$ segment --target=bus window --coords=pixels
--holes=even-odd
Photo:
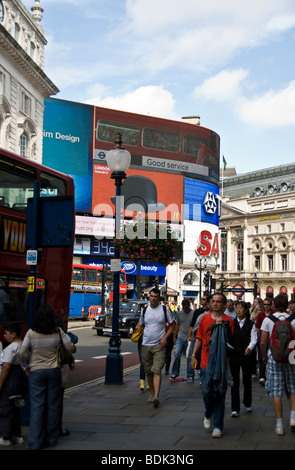
[[[208,147],[210,145],[209,144],[206,139],[197,136],[191,135],[184,135],[183,138],[183,152],[190,155],[197,156],[197,154],[200,144],[204,145]]]
[[[115,143],[116,135],[119,131],[122,135],[124,144],[127,145],[137,146],[139,143],[140,131],[139,127],[130,123],[121,123],[116,121],[104,120],[100,120],[97,122],[96,139],[104,142],[108,142]]]
[[[96,270],[94,269],[90,269],[86,268],[86,281],[91,282],[95,282],[97,281],[96,276]]]
[[[31,197],[34,185],[34,181],[35,177],[34,172],[24,168],[17,164],[12,164],[0,159],[0,188],[1,206],[8,207],[21,211],[26,210],[27,204],[27,199]]]
[[[66,191],[66,184],[63,180],[52,175],[48,174],[44,172],[41,172],[40,179],[40,193],[41,197],[64,196],[67,194]]]
[[[174,132],[161,129],[143,128],[142,143],[143,147],[148,148],[153,148],[158,150],[162,150],[172,152],[180,152],[180,145],[181,139],[180,134]]]
[[[4,323],[8,321],[27,322],[28,318],[28,309],[27,302],[28,298],[27,291],[27,278],[23,278],[14,276],[0,276],[0,323]],[[46,295],[46,284],[44,279],[37,279],[36,284],[37,289],[36,304],[36,308],[45,303]]]
[[[80,281],[84,281],[85,279],[85,269],[81,267],[74,267],[73,272],[73,280]]]

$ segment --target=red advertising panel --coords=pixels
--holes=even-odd
[[[181,219],[181,207],[183,203],[183,176],[175,174],[170,174],[129,168],[127,172],[127,177],[135,175],[140,175],[150,179],[155,183],[157,190],[157,203],[165,203],[167,208],[159,212],[159,219],[163,220],[179,222]],[[114,180],[110,178],[111,172],[107,166],[99,164],[93,164],[93,180],[92,211],[94,215],[99,215],[102,211],[105,204],[106,215],[114,215],[114,205],[110,198],[115,197],[115,189]],[[133,213],[129,211],[125,211],[125,217],[132,217]]]

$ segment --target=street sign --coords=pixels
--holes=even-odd
[[[29,265],[37,265],[38,253],[38,251],[36,250],[27,250],[26,255],[26,264]]]

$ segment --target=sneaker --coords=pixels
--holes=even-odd
[[[148,403],[153,403],[154,399],[154,397],[152,393],[149,394]]]
[[[173,380],[177,378],[177,375],[171,375],[170,378],[171,379]]]
[[[188,383],[193,383],[194,381],[194,379],[192,378],[188,378]]]
[[[212,437],[214,438],[218,438],[222,437],[222,431],[220,429],[216,428],[214,428],[212,433]]]
[[[154,397],[153,404],[156,409],[158,407],[160,402],[159,400],[160,399],[156,397],[155,399]]]
[[[208,418],[204,417],[203,425],[205,429],[209,430],[211,428],[212,424],[212,418]]]
[[[140,379],[140,390],[143,391],[144,391],[145,383],[146,382],[142,379]]]
[[[259,384],[263,386],[265,385],[265,379],[264,378],[260,378],[259,380]]]
[[[275,429],[276,436],[277,435],[284,435],[284,430],[283,426],[279,426],[277,425]]]
[[[239,415],[240,414],[236,411],[232,411],[231,416],[232,417],[238,417]]]
[[[252,412],[252,407],[246,407],[247,412]]]
[[[12,436],[12,440],[11,438],[13,444],[22,444],[24,441],[24,437],[22,436]]]
[[[10,446],[12,445],[12,441],[9,439],[5,439],[7,438],[0,437],[0,445],[3,446]]]
[[[290,430],[293,432],[295,432],[295,418],[290,418]]]

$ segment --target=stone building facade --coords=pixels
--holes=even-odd
[[[217,279],[222,273],[227,281],[223,284],[232,289],[237,284],[247,288],[254,288],[253,279],[255,273],[258,279],[258,292],[263,299],[267,294],[276,295],[281,292],[287,293],[290,299],[295,292],[295,232],[295,164],[289,164],[241,175],[235,175],[223,180],[222,215],[220,219],[221,251],[220,268],[217,272]],[[244,298],[248,301],[253,301],[253,293],[245,293]],[[236,298],[231,292],[226,296]]]
[[[32,13],[31,15],[20,0],[0,0],[0,147],[42,163],[42,143],[44,98],[58,93],[58,89],[44,73],[44,49],[46,42],[41,24],[43,10],[39,0],[31,7]]]

